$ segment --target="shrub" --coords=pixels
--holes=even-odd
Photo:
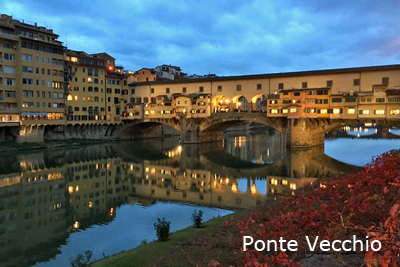
[[[157,218],[157,222],[155,223],[154,224],[154,230],[156,230],[156,234],[159,241],[167,241],[169,237],[170,233],[170,222],[165,220],[165,218],[164,217],[161,221],[160,218]]]
[[[192,218],[193,224],[196,226],[194,227],[200,228],[203,218],[202,220],[203,212],[201,210],[198,212],[195,210],[192,214]]]
[[[94,253],[90,250],[87,250],[82,253],[84,254],[80,253],[74,258],[70,258],[69,260],[72,267],[81,267],[88,266],[91,261],[93,254]]]

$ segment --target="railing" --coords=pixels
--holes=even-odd
[[[0,110],[16,111],[20,110],[18,108],[8,107],[0,107]],[[0,101],[2,98],[3,97],[0,97]]]
[[[3,32],[0,32],[0,36],[11,39],[15,40],[19,40],[19,37],[12,34],[8,34]]]

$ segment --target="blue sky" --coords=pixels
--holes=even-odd
[[[125,69],[137,70],[143,67],[152,68],[162,64],[169,64],[180,66],[185,73],[203,75],[211,72],[221,76],[282,72],[393,64],[400,64],[400,0],[377,1],[373,0],[344,1],[340,0],[288,0],[276,1],[268,0],[240,1],[236,0],[216,1],[207,0],[199,1],[132,0],[98,1],[79,1],[75,0],[63,1],[1,0],[0,5],[0,12],[30,23],[36,22],[42,26],[50,26],[71,49],[91,53],[106,52],[117,59],[117,64],[124,65]]]

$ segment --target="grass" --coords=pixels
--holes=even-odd
[[[172,248],[177,246],[188,239],[194,237],[203,235],[209,232],[218,226],[222,225],[224,221],[230,220],[231,216],[238,218],[251,212],[254,209],[249,209],[245,210],[241,210],[231,214],[221,217],[215,218],[203,223],[201,228],[188,227],[184,229],[172,233],[169,240],[165,242],[161,242],[155,241],[151,243],[126,251],[120,253],[107,258],[102,259],[91,264],[92,267],[111,267],[116,266],[120,267],[127,266],[136,266],[134,267],[146,266],[151,261],[160,258]]]

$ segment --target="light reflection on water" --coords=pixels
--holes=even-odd
[[[265,195],[279,193],[285,190],[293,190],[320,177],[333,177],[369,162],[372,157],[399,146],[399,139],[376,139],[356,138],[340,131],[328,137],[324,147],[316,147],[306,150],[287,150],[283,134],[269,130],[264,132],[233,132],[227,134],[224,143],[213,143],[197,145],[180,145],[177,138],[136,142],[123,142],[32,153],[28,151],[0,157],[0,261],[6,265],[31,266],[38,262],[35,266],[69,266],[68,259],[87,249],[93,250],[96,259],[138,246],[143,239],[150,240],[156,239],[153,224],[158,217],[169,219],[173,231],[189,226],[191,214],[195,209],[204,211],[204,220],[230,213],[235,210],[254,206],[262,201]],[[394,134],[400,130],[392,128],[390,132]],[[32,249],[40,246],[39,250]]]

